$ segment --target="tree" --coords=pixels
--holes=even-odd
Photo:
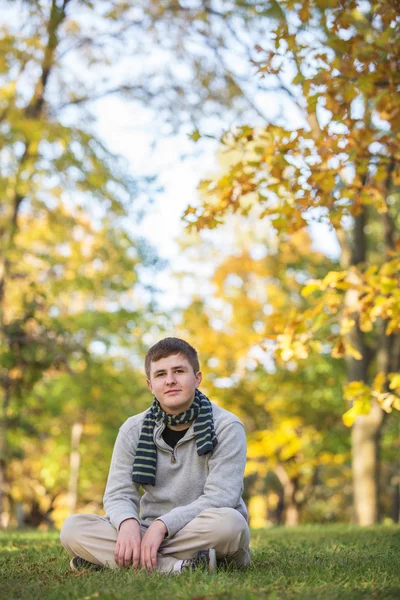
[[[70,429],[85,423],[88,411],[98,411],[99,422],[106,411],[101,412],[95,390],[102,380],[101,369],[107,370],[107,363],[115,353],[115,378],[119,369],[118,364],[129,350],[134,355],[142,352],[142,338],[151,310],[147,306],[145,314],[133,296],[137,281],[137,264],[144,264],[133,239],[124,232],[106,224],[94,228],[83,216],[76,218],[60,204],[57,208],[39,215],[38,211],[30,211],[21,216],[12,255],[16,267],[7,283],[7,301],[4,312],[1,364],[4,382],[8,384],[7,406],[3,418],[3,464],[6,481],[3,491],[12,503],[17,479],[12,474],[15,467],[6,468],[12,462],[23,457],[23,449],[29,446],[29,456],[35,443],[45,443],[52,430],[52,413],[57,402],[67,402],[69,413],[60,405],[58,414],[63,415],[68,438]],[[48,388],[49,395],[32,404],[42,380],[47,377],[57,382],[66,381],[64,395],[54,392],[59,384]],[[116,419],[124,417],[123,407],[118,404],[113,408]],[[136,378],[137,359],[131,362],[132,379]],[[111,376],[104,384],[111,395],[113,387]],[[38,447],[33,455],[41,455]]]
[[[84,359],[92,351],[90,344],[96,340],[111,345],[120,329],[125,329],[125,335],[136,327],[137,313],[130,297],[137,280],[137,264],[155,263],[143,242],[134,238],[123,223],[133,196],[140,196],[137,184],[126,173],[120,160],[107,151],[84,123],[65,124],[52,110],[53,100],[50,85],[57,64],[56,55],[69,1],[61,3],[51,2],[49,14],[41,20],[37,35],[18,36],[5,31],[2,44],[0,113],[2,131],[0,188],[3,200],[0,212],[0,371],[1,393],[0,434],[0,515],[4,510],[2,494],[8,493],[7,466],[17,449],[10,444],[9,430],[26,423],[22,411],[27,395],[49,370],[69,370],[71,359]],[[47,9],[35,1],[32,5],[33,22],[28,28],[36,25]],[[88,327],[98,326],[97,338],[92,339]]]
[[[262,77],[288,79],[287,88],[303,118],[304,126],[292,130],[277,124],[263,128],[245,126],[224,136],[223,145],[243,155],[221,178],[203,182],[200,187],[211,196],[199,208],[188,207],[186,219],[198,229],[217,226],[231,212],[247,214],[251,205],[259,205],[262,218],[268,218],[281,238],[285,239],[314,220],[329,224],[336,234],[342,250],[340,267],[305,285],[303,295],[315,294],[319,302],[310,311],[295,312],[289,322],[285,317],[276,335],[277,353],[283,359],[297,355],[306,357],[318,341],[327,341],[324,334],[329,325],[332,357],[346,357],[348,382],[345,394],[352,404],[344,420],[352,428],[354,496],[357,521],[365,526],[378,519],[379,445],[385,414],[400,406],[398,373],[400,364],[400,302],[399,285],[400,259],[399,186],[400,178],[398,137],[400,113],[398,86],[400,25],[396,6],[384,1],[363,4],[352,1],[340,3],[306,1],[298,8],[291,1],[277,3],[273,42],[259,47],[259,72]]]
[[[62,523],[69,514],[80,511],[92,512],[101,510],[103,494],[115,438],[121,423],[132,414],[144,410],[149,402],[149,394],[143,373],[132,367],[131,360],[114,354],[114,356],[89,356],[85,359],[78,358],[70,360],[71,373],[65,372],[48,371],[33,389],[24,398],[24,422],[20,419],[9,431],[9,444],[14,451],[7,466],[9,488],[10,514],[20,514],[20,524],[32,526],[42,525],[61,527]]]
[[[344,377],[344,361],[335,361],[327,354],[313,354],[306,365],[293,353],[289,361],[273,355],[270,348],[262,343],[275,334],[281,319],[296,307],[297,311],[306,310],[315,300],[301,297],[302,282],[311,276],[317,277],[333,266],[333,262],[319,252],[312,251],[311,241],[305,231],[296,233],[287,241],[279,240],[267,223],[263,224],[252,214],[244,224],[240,217],[230,217],[218,236],[209,236],[203,240],[193,234],[183,244],[191,259],[191,273],[185,276],[195,280],[191,287],[200,290],[183,314],[179,334],[193,342],[201,355],[204,389],[224,407],[238,414],[244,422],[248,436],[248,461],[246,473],[246,489],[252,522],[263,524],[259,511],[265,512],[269,499],[280,497],[275,509],[274,521],[291,525],[298,523],[303,509],[323,490],[329,472],[348,462],[350,448],[342,421],[343,403],[340,392]],[[205,261],[215,265],[210,282],[206,282],[193,266],[197,258],[198,263]],[[327,501],[325,513],[320,512],[319,518],[338,517]],[[224,252],[216,251],[223,244]]]
[[[50,101],[46,89],[50,80],[52,114],[67,120],[74,119],[78,110],[93,118],[92,105],[103,98],[119,95],[132,102],[153,107],[159,129],[156,134],[177,132],[183,125],[187,133],[207,118],[211,135],[220,130],[221,121],[230,122],[242,115],[256,115],[264,121],[266,117],[250,92],[249,85],[261,93],[271,91],[261,82],[252,83],[247,74],[249,58],[255,58],[254,44],[265,39],[274,3],[236,0],[226,6],[214,0],[187,4],[176,0],[143,0],[134,5],[126,0],[102,0],[96,3],[89,0],[20,0],[15,3],[19,14],[9,7],[10,21],[17,20],[17,27],[8,26],[3,39],[12,45],[19,38],[19,56],[23,65],[16,73],[32,86],[29,70],[37,63],[51,33],[52,40],[47,53],[47,69],[44,73],[42,96],[44,101]],[[284,86],[277,82],[272,89],[287,93]]]

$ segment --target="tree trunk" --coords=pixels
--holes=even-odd
[[[379,518],[379,486],[380,464],[380,443],[381,433],[384,417],[384,413],[382,409],[376,402],[372,402],[371,410],[368,415],[362,415],[357,417],[352,429],[352,461],[353,483],[354,513],[356,523],[363,526],[371,525],[377,522]],[[350,357],[346,358],[347,366],[348,381],[360,381],[367,382],[370,351],[365,342],[364,335],[357,322],[349,337],[352,344],[362,355],[361,361]]]
[[[374,400],[369,415],[358,417],[353,427],[352,438],[353,473],[354,481],[354,504],[356,520],[358,524],[367,526],[376,523],[379,519],[380,455],[380,441],[382,429],[386,414]],[[383,321],[381,325],[376,347],[376,373],[384,373],[387,378],[388,373],[398,371],[399,365],[399,334],[386,335],[387,322]],[[363,356],[363,360],[349,362],[349,381],[357,380],[367,381],[369,358],[370,351],[365,343],[364,337],[357,324],[354,333],[354,344]],[[387,252],[393,250],[395,242],[395,233],[392,219],[388,212],[383,214],[383,221],[384,243]],[[358,223],[356,217],[355,234],[354,240],[360,240],[363,234],[364,224]],[[354,259],[365,262],[365,248],[364,252],[352,257],[352,263],[357,264]],[[389,171],[387,186],[390,187],[390,173]],[[385,391],[389,391],[387,382]]]
[[[394,523],[398,524],[400,521],[400,477],[396,476],[392,478],[393,491],[392,496],[392,518]]]
[[[354,507],[355,521],[361,525],[371,525],[377,522],[378,518],[380,442],[381,430],[383,422],[383,412],[378,404],[373,403],[369,415],[357,416],[352,431],[352,462]],[[348,382],[357,381],[368,382],[368,370],[372,356],[372,352],[366,341],[366,337],[359,324],[359,315],[356,310],[351,314],[356,324],[348,335],[348,339],[352,346],[358,350],[362,358],[358,360],[346,355],[347,373]],[[365,229],[367,221],[367,212],[365,206],[359,215],[355,216],[350,251],[345,249],[342,255],[342,264],[345,268],[362,266],[367,260],[367,243]],[[347,291],[345,303],[350,310],[357,305],[358,295],[356,284],[354,289]],[[357,284],[357,271],[349,271],[349,280],[354,277],[354,283]]]
[[[6,512],[5,508],[6,488],[7,484],[6,475],[7,453],[7,413],[10,397],[9,387],[4,389],[3,401],[1,405],[0,424],[0,528],[2,529],[7,527],[10,515]]]
[[[380,458],[379,454],[381,429],[383,421],[383,411],[377,403],[373,403],[369,414],[357,418],[352,430],[352,455],[354,506],[356,522],[360,525],[365,526],[373,525],[379,518],[379,488]]]
[[[297,478],[291,479],[282,465],[277,465],[275,468],[275,472],[283,488],[284,509],[285,519],[284,524],[287,526],[294,526],[299,524],[299,507],[295,497],[296,492],[298,488],[298,483]]]
[[[284,511],[285,507],[284,494],[283,486],[282,489],[279,494],[279,499],[276,511],[276,523],[279,527],[280,526],[285,523],[284,522]]]
[[[70,515],[74,514],[76,510],[78,494],[78,486],[80,462],[80,450],[79,448],[83,430],[83,422],[81,421],[73,424],[71,432],[71,442],[70,465],[70,474],[68,490],[68,500],[67,502]]]
[[[17,528],[19,529],[23,529],[25,525],[25,513],[24,506],[23,502],[20,501],[15,503],[15,516],[17,523]]]

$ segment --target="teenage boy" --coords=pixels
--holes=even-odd
[[[250,564],[249,537],[246,508],[241,496],[246,455],[246,443],[243,425],[236,416],[212,403],[198,388],[202,379],[196,350],[185,341],[177,338],[165,338],[153,346],[146,355],[145,364],[148,386],[155,398],[149,410],[127,419],[120,429],[115,445],[104,498],[105,517],[93,515],[73,515],[66,520],[60,535],[62,544],[72,557],[70,564],[72,570],[98,566],[143,568],[170,573],[199,567],[214,571],[218,562],[244,568]],[[140,486],[144,492],[141,497]]]

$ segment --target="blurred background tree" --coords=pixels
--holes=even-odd
[[[194,302],[183,315],[182,335],[196,340],[196,332],[201,332],[197,344],[204,362],[205,383],[211,397],[216,397],[223,406],[239,414],[246,426],[249,444],[246,491],[254,523],[297,524],[303,511],[327,486],[325,479],[331,469],[347,467],[350,449],[349,440],[342,422],[343,404],[341,390],[344,371],[342,364],[332,360],[328,353],[324,356],[312,355],[306,367],[295,358],[289,361],[278,360],[264,343],[267,337],[275,333],[275,319],[291,310],[294,304],[305,311],[308,303],[301,295],[302,286],[299,280],[322,272],[332,264],[323,254],[311,251],[311,241],[305,232],[295,233],[287,243],[278,239],[267,225],[262,229],[254,216],[246,226],[238,218],[228,219],[228,226],[233,232],[227,250],[227,257],[220,262],[213,275],[214,293]],[[197,248],[202,242],[191,239],[190,250],[205,258]],[[343,506],[339,507],[329,518],[337,518]],[[264,256],[256,257],[262,247]],[[207,244],[209,254],[216,253]],[[329,508],[322,518],[328,518]]]
[[[259,74],[266,78],[285,78],[294,103],[303,116],[303,127],[290,129],[282,123],[261,128],[245,126],[226,134],[223,141],[226,148],[241,156],[223,175],[201,183],[201,190],[210,196],[197,208],[189,207],[185,216],[197,229],[215,227],[232,212],[247,216],[252,204],[262,208],[260,218],[268,218],[280,238],[287,241],[296,232],[307,228],[313,220],[328,224],[335,233],[341,248],[340,263],[332,271],[327,267],[324,277],[310,279],[302,292],[305,297],[315,294],[319,301],[309,309],[299,309],[294,304],[288,314],[280,313],[275,322],[276,332],[267,336],[275,341],[277,353],[282,360],[308,358],[310,353],[329,344],[331,356],[346,359],[348,383],[344,397],[353,403],[344,418],[347,425],[352,426],[352,456],[356,521],[366,526],[378,520],[379,470],[379,446],[386,414],[400,408],[399,389],[400,344],[399,135],[399,16],[396,7],[387,2],[363,3],[304,2],[301,6],[285,1],[275,4],[276,11],[272,38],[259,47]]]
[[[140,326],[145,327],[145,318],[140,312],[140,298],[137,293],[138,267],[155,265],[157,258],[139,236],[126,226],[126,217],[131,214],[133,200],[140,211],[141,197],[140,182],[133,180],[120,159],[108,152],[79,113],[75,119],[63,119],[53,105],[63,96],[56,83],[60,75],[59,46],[64,40],[67,2],[29,3],[26,10],[30,20],[25,23],[25,35],[20,36],[4,31],[1,56],[2,91],[0,100],[2,133],[0,187],[3,200],[0,215],[0,316],[1,348],[0,361],[2,390],[0,427],[0,511],[3,525],[7,523],[13,502],[24,497],[18,471],[15,461],[27,455],[36,459],[39,448],[31,439],[32,435],[46,447],[51,428],[45,402],[40,404],[32,400],[45,379],[63,371],[81,387],[65,406],[70,418],[63,421],[78,432],[86,420],[85,406],[98,403],[87,385],[97,379],[88,373],[103,369],[100,356],[104,357],[104,369],[112,369],[123,378],[125,367],[110,359],[114,347],[125,347],[125,353],[136,355],[140,348]],[[54,490],[40,484],[44,495],[54,496]],[[75,436],[73,451],[78,452],[80,436]],[[75,485],[76,473],[70,481],[70,496]],[[58,406],[60,424],[63,419],[63,406]],[[72,418],[74,402],[78,405]]]
[[[341,390],[346,380],[345,360],[331,357],[331,344],[317,340],[310,343],[313,348],[305,361],[302,345],[287,348],[285,354],[275,352],[275,340],[281,329],[281,319],[295,309],[300,312],[310,311],[318,303],[311,297],[305,297],[301,294],[305,281],[335,267],[336,263],[314,249],[307,233],[303,230],[295,233],[285,240],[278,236],[266,221],[261,221],[254,214],[245,219],[229,215],[225,224],[219,228],[219,239],[213,234],[202,237],[192,233],[183,248],[189,255],[193,270],[178,274],[183,285],[188,277],[196,281],[190,288],[202,290],[183,314],[178,334],[197,343],[200,352],[205,376],[202,387],[223,406],[238,413],[245,424],[248,435],[248,461],[246,473],[246,493],[253,525],[278,524],[295,524],[300,522],[353,520],[351,475],[351,439],[342,419],[347,406]],[[382,517],[398,519],[397,482],[400,414],[396,413],[387,424],[381,450],[383,469],[381,476]],[[207,275],[201,274],[201,266],[204,262],[215,265],[210,285]],[[325,339],[331,335],[330,326],[327,322]],[[225,259],[219,249],[223,240]]]

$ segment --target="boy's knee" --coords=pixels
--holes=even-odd
[[[78,515],[72,515],[67,518],[64,523],[60,532],[60,541],[64,547],[70,547],[76,540],[79,530],[78,523],[77,525],[78,518],[77,520]]]
[[[224,541],[226,542],[240,538],[244,535],[248,535],[248,526],[246,521],[242,515],[237,510],[230,508],[223,508],[221,509],[217,509],[217,514],[215,515],[215,519],[213,523],[213,527],[216,535],[220,541]]]

